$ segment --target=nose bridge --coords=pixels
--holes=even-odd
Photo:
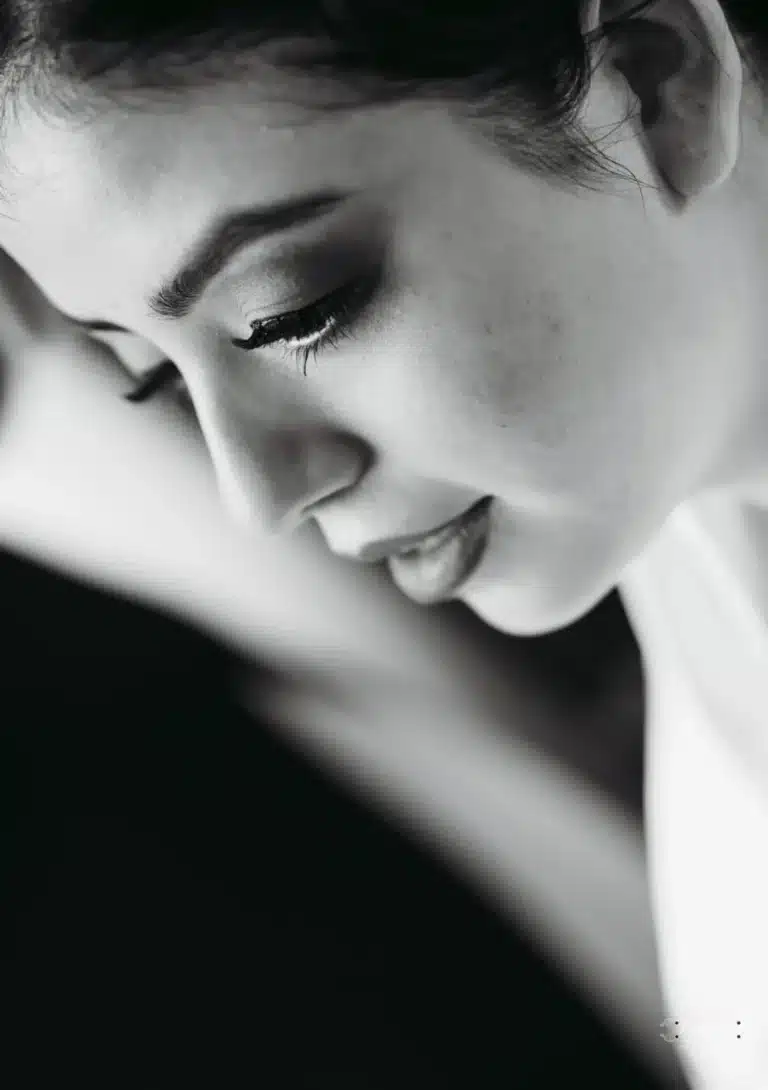
[[[365,443],[351,434],[324,424],[296,419],[267,422],[224,402],[206,403],[198,412],[201,429],[210,454],[221,498],[232,517],[240,524],[249,528],[255,527],[272,533],[291,532],[310,517],[313,505],[353,485],[366,472],[371,460],[371,452]]]

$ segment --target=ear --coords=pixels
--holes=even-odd
[[[605,63],[616,68],[639,99],[641,124],[647,152],[657,174],[676,197],[686,202],[725,182],[734,168],[739,154],[743,68],[740,54],[719,0],[657,0],[622,26],[612,27],[610,22],[629,15],[637,0],[585,0],[582,27],[587,34],[603,24],[606,34]]]

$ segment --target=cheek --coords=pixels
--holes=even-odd
[[[579,337],[579,332],[552,291],[544,289],[519,295],[510,292],[493,307],[480,298],[474,311],[451,339],[453,365],[450,370],[452,393],[476,427],[490,424],[504,433],[507,441],[521,455],[538,453],[548,460],[560,450],[570,459],[585,445],[592,446],[591,423],[601,406],[600,358],[596,359]]]
[[[387,327],[363,356],[353,351],[333,363],[333,385],[358,421],[388,450],[419,465],[442,457],[442,466],[486,467],[496,476],[504,465],[515,474],[526,468],[535,477],[553,477],[559,464],[568,471],[584,456],[579,446],[590,441],[589,423],[593,412],[583,393],[594,385],[585,375],[563,365],[570,329],[551,292],[515,298],[509,290],[481,290],[481,285],[445,283],[397,301],[387,316]]]
[[[474,457],[497,476],[510,500],[578,511],[590,520],[609,517],[627,519],[635,505],[644,510],[658,490],[664,475],[663,442],[653,392],[638,382],[632,358],[622,356],[619,350],[601,354],[569,334],[570,326],[549,308],[535,328],[530,320],[527,341],[501,336],[500,326],[491,327],[472,368],[458,362],[451,397],[467,457]]]
[[[479,300],[475,320],[475,340],[483,393],[490,403],[511,412],[515,412],[515,405],[537,405],[548,388],[558,381],[560,368],[558,363],[566,357],[567,345],[573,342],[573,333],[555,295],[550,290],[529,288],[523,292],[509,291],[490,308],[485,300]]]

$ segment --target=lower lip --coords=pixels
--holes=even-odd
[[[469,510],[456,525],[450,538],[428,552],[415,552],[390,556],[388,566],[394,582],[403,593],[420,605],[433,605],[452,598],[479,566],[486,549],[490,524],[490,513],[493,497],[486,496]]]

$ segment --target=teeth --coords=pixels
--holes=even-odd
[[[400,549],[393,555],[398,556],[418,555],[422,556],[438,548],[457,535],[462,538],[472,533],[475,524],[480,511],[488,508],[491,497],[484,498],[446,527],[424,538],[421,544]]]
[[[416,553],[423,554],[441,545],[451,537],[455,532],[455,526],[441,530],[428,536],[417,546],[406,549],[400,551],[400,555],[407,555],[410,553]]]

